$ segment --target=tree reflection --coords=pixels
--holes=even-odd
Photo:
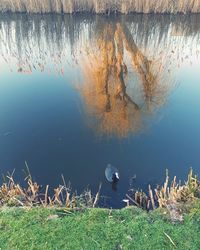
[[[162,74],[158,69],[159,75],[154,68],[160,69],[160,64],[152,61],[147,58],[137,46],[129,30],[124,22],[116,22],[105,25],[103,29],[87,50],[87,55],[83,58],[84,62],[82,65],[84,73],[84,84],[79,88],[84,99],[86,106],[86,111],[89,115],[89,124],[97,131],[99,135],[114,135],[120,137],[125,137],[132,133],[137,133],[143,128],[143,116],[147,111],[152,112],[156,106],[163,104],[168,92],[165,83],[161,86],[159,81]],[[140,84],[139,88],[134,88],[138,81],[137,77],[138,75]],[[134,79],[130,79],[133,74]],[[129,57],[131,64],[128,60]]]
[[[186,61],[191,61],[199,56],[200,15],[178,15],[174,16],[158,15],[142,15],[107,17],[100,16],[70,15],[41,15],[6,14],[0,16],[0,60],[13,72],[23,74],[31,74],[35,72],[57,74],[62,77],[71,74],[75,77],[77,72],[84,72],[80,82],[79,90],[82,95],[89,125],[100,135],[126,137],[130,134],[138,133],[144,129],[146,117],[155,113],[166,101],[169,91],[174,85],[172,72],[177,72],[178,67]]]

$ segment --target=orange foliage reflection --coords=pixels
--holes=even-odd
[[[97,131],[99,135],[126,137],[130,134],[137,133],[143,128],[142,116],[146,113],[152,113],[156,107],[164,103],[165,97],[168,91],[164,85],[160,86],[161,65],[148,59],[137,46],[128,28],[122,23],[107,24],[97,39],[91,44],[90,48],[87,48],[87,52],[84,58],[82,58],[83,62],[84,82],[81,86],[80,90],[84,100],[86,111],[89,116],[89,124]],[[140,82],[139,88],[135,88],[136,82]],[[131,74],[136,78],[131,80]]]

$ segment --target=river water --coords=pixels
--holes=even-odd
[[[125,205],[122,201],[129,189],[146,189],[149,183],[153,188],[157,184],[161,184],[165,178],[165,170],[168,169],[171,177],[175,175],[180,179],[185,180],[190,166],[200,175],[200,30],[200,15],[129,15],[125,16],[75,15],[47,15],[1,14],[0,19],[0,171],[4,174],[15,169],[15,178],[22,183],[24,176],[22,171],[26,161],[34,179],[44,186],[48,184],[53,188],[62,183],[61,174],[65,177],[66,182],[70,181],[72,188],[80,192],[88,187],[95,193],[102,182],[101,194],[109,197],[107,206],[118,207]],[[112,190],[112,185],[106,181],[104,172],[108,163],[118,168],[120,176],[116,191]]]

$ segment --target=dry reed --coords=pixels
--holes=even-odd
[[[0,205],[29,207],[40,206],[46,207],[49,206],[55,207],[55,206],[68,208],[72,209],[91,208],[97,207],[99,200],[103,197],[100,197],[101,183],[95,196],[92,194],[91,190],[88,189],[79,195],[71,189],[70,185],[67,186],[62,175],[63,184],[54,189],[53,195],[49,195],[49,185],[46,186],[45,193],[41,192],[42,186],[32,180],[30,173],[28,175],[25,179],[26,183],[26,187],[23,187],[19,184],[15,182],[13,175],[14,175],[14,170],[13,173],[7,175],[0,187]],[[190,169],[187,181],[183,184],[176,182],[176,176],[170,183],[168,173],[166,175],[166,179],[162,187],[158,187],[154,190],[151,189],[150,184],[148,194],[142,191],[135,191],[131,190],[131,194],[126,194],[127,199],[124,199],[128,206],[131,204],[149,211],[150,209],[165,208],[169,211],[172,221],[178,221],[182,222],[183,218],[181,213],[182,205],[193,201],[200,198],[200,182],[195,174],[194,176],[192,169]]]
[[[135,191],[131,190],[132,194],[130,195],[126,195],[130,202],[137,206],[147,210],[154,209],[158,207],[167,209],[173,222],[177,221],[182,222],[183,220],[181,209],[182,205],[193,201],[200,198],[200,182],[195,174],[194,176],[192,169],[190,169],[187,180],[186,182],[182,184],[176,181],[176,175],[170,183],[169,179],[168,170],[166,173],[166,179],[163,185],[160,188],[159,186],[153,191],[149,185],[149,195],[141,191]]]
[[[45,207],[50,206],[59,206],[69,208],[83,208],[96,207],[100,198],[100,194],[101,184],[98,191],[94,196],[91,191],[92,190],[87,189],[82,193],[78,196],[77,192],[73,192],[69,185],[66,185],[65,181],[63,181],[63,185],[59,185],[58,187],[54,189],[53,195],[49,195],[49,185],[46,186],[44,194],[42,191],[42,186],[33,181],[30,173],[25,179],[26,187],[22,187],[20,184],[16,183],[13,176],[14,172],[12,174],[8,174],[4,179],[3,183],[0,187],[0,206],[6,205],[9,206],[21,206],[26,207],[41,206]]]
[[[143,13],[196,13],[200,12],[200,0],[158,0],[160,1],[152,0],[91,0],[0,0],[0,11],[4,12],[8,11],[15,12],[40,13],[70,13],[83,12],[104,13],[118,12],[127,14],[132,12]]]

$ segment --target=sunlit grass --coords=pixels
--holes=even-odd
[[[176,183],[175,177],[170,185],[168,174],[164,184],[153,192],[149,187],[149,195],[142,194],[138,192],[134,199],[129,196],[130,201],[127,207],[119,210],[113,209],[95,208],[99,197],[99,191],[96,196],[91,196],[91,191],[87,191],[78,196],[71,193],[65,184],[54,189],[55,193],[52,197],[48,196],[48,185],[44,194],[40,193],[39,185],[33,181],[29,174],[27,178],[27,187],[24,187],[14,182],[12,174],[7,177],[8,181],[3,183],[0,189],[0,235],[1,249],[199,249],[200,243],[199,235],[200,233],[200,202],[199,198],[200,190],[200,183],[191,170],[188,175],[188,179],[184,184]],[[144,203],[144,197],[148,201],[152,202],[151,206],[157,209],[148,212],[141,208]],[[139,207],[129,206],[132,201]]]
[[[198,250],[200,245],[200,240],[199,236],[200,232],[199,221],[200,202],[193,204],[184,217],[184,223],[172,224],[165,213],[165,210],[159,210],[149,213],[135,207],[118,210],[100,209],[87,209],[83,211],[70,211],[62,209],[36,208],[29,209],[25,208],[0,208],[0,245],[1,249],[92,249],[164,249]]]

